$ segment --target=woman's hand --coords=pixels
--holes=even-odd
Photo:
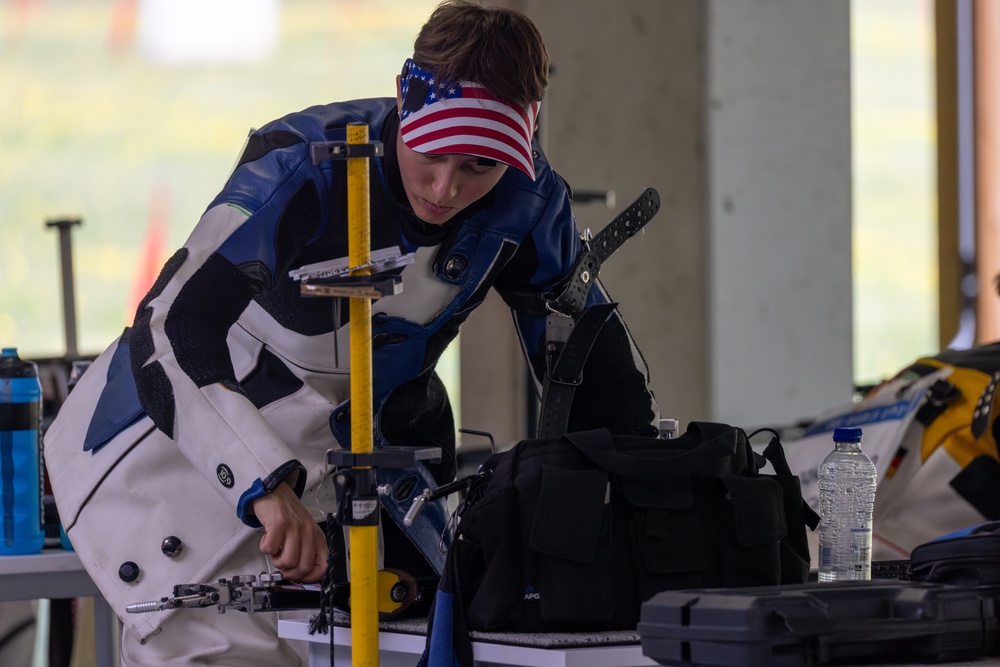
[[[288,580],[308,583],[319,582],[326,570],[328,549],[325,536],[290,486],[282,482],[270,493],[253,501],[253,512],[266,530],[259,547],[262,553],[271,557],[272,564]]]

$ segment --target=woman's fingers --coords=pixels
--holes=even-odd
[[[260,552],[271,557],[273,566],[280,571],[284,578],[295,581],[314,582],[321,579],[326,567],[327,549],[325,537],[319,527],[288,485],[280,484],[273,492],[254,501],[254,512],[266,531],[260,543]]]

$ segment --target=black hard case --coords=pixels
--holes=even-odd
[[[644,654],[660,664],[682,666],[800,666],[908,662],[940,662],[972,659],[998,652],[998,625],[993,590],[901,581],[871,582],[862,581],[737,589],[705,589],[661,592],[643,604],[638,629]]]

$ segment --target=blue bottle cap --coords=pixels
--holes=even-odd
[[[862,442],[862,429],[858,427],[839,427],[834,430],[833,439],[835,442],[858,443]]]

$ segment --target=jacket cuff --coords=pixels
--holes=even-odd
[[[306,471],[303,465],[297,460],[294,459],[280,466],[264,479],[258,478],[240,497],[237,507],[237,514],[240,520],[246,525],[253,528],[260,528],[262,525],[253,513],[253,501],[272,492],[281,483],[287,481],[295,493],[300,499],[306,485]]]

